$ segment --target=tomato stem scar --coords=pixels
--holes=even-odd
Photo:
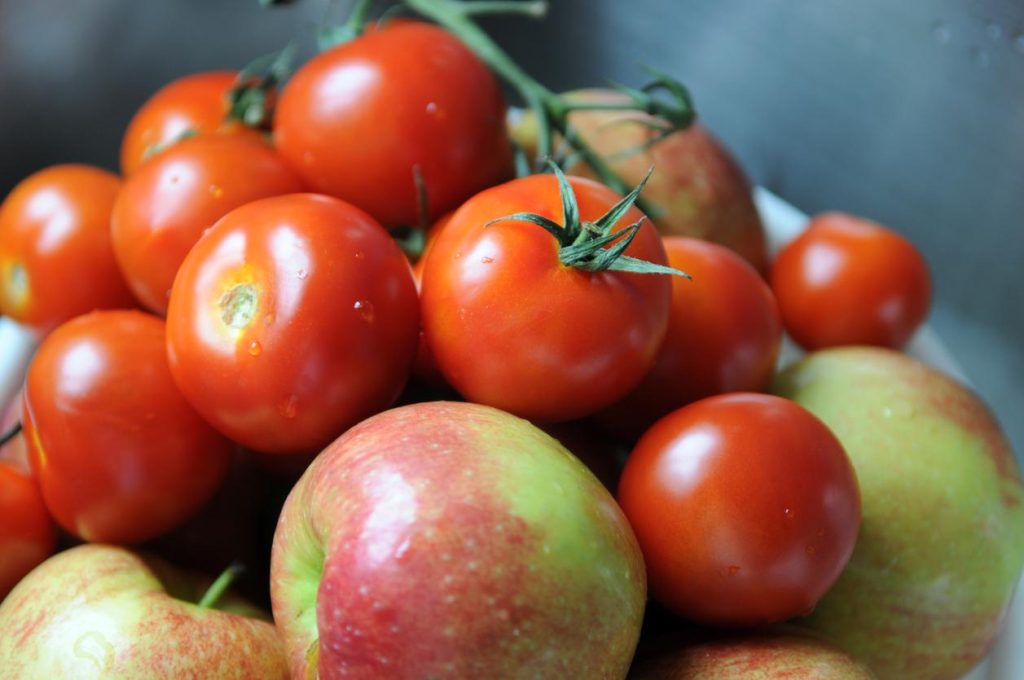
[[[218,303],[221,309],[223,322],[236,329],[241,329],[248,326],[257,313],[259,297],[257,288],[251,284],[239,284],[224,293]]]

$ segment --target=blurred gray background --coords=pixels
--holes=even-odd
[[[609,78],[636,85],[644,79],[638,63],[657,65],[690,85],[703,121],[728,143],[754,179],[809,213],[836,208],[872,217],[906,233],[923,249],[932,266],[937,298],[931,321],[1009,433],[1019,456],[1024,450],[1024,66],[1024,4],[1016,0],[924,0],[900,3],[883,0],[553,0],[548,19],[536,23],[522,18],[490,20],[487,25],[529,71],[557,90],[600,84]],[[135,109],[158,87],[177,76],[199,70],[236,67],[301,35],[310,46],[313,26],[326,16],[325,0],[304,0],[293,7],[263,9],[253,0],[0,0],[0,192],[4,193],[23,176],[48,164],[70,161],[92,162],[115,170],[121,132]]]

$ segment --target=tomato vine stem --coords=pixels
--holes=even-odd
[[[553,133],[558,133],[579,159],[589,165],[601,181],[618,192],[626,194],[630,189],[605,160],[568,122],[569,114],[575,110],[600,108],[604,110],[641,110],[664,119],[669,125],[668,130],[685,128],[696,118],[688,92],[682,85],[665,74],[649,69],[655,80],[641,89],[615,85],[616,89],[628,96],[622,104],[573,102],[548,89],[528,74],[475,23],[472,16],[500,8],[525,13],[537,13],[536,2],[503,2],[499,0],[405,0],[405,4],[416,12],[448,29],[504,80],[514,88],[538,118],[537,163],[541,165],[552,158]],[[639,197],[636,204],[645,212],[654,213],[657,209]],[[659,92],[668,93],[669,102],[654,95]]]

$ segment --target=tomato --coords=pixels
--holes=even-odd
[[[446,380],[468,400],[497,407],[537,422],[565,421],[587,416],[617,400],[636,385],[650,367],[667,325],[671,286],[667,275],[628,273],[610,270],[590,272],[561,263],[558,241],[542,227],[522,220],[491,222],[514,213],[529,212],[554,220],[562,219],[562,201],[556,176],[537,175],[518,179],[480,193],[458,209],[437,236],[424,267],[422,287],[423,324],[427,342]],[[582,220],[596,220],[622,197],[592,180],[570,177]],[[643,222],[626,252],[631,257],[664,265],[667,259],[659,236],[649,223]],[[631,207],[618,223],[622,226],[644,219],[640,210]]]
[[[136,303],[117,266],[110,239],[110,214],[121,183],[116,175],[92,166],[69,164],[49,167],[26,178],[15,187],[0,206],[0,313],[45,332],[77,315],[100,308],[132,307]]]
[[[795,341],[808,350],[843,345],[873,345],[900,349],[926,319],[930,303],[930,276],[925,258],[909,240],[882,225],[850,215],[834,212],[815,216],[805,231],[780,251],[772,267],[771,284],[779,303],[785,328]]]
[[[44,504],[38,484],[31,473],[23,434],[19,433],[0,447],[0,602],[18,581],[55,551],[57,538],[54,524]],[[20,420],[20,391],[0,418],[0,436],[6,435]]]
[[[211,497],[225,474],[233,445],[207,425],[186,402],[171,379],[166,356],[164,321],[139,311],[112,310],[92,313],[65,323],[46,338],[30,365],[25,387],[22,416],[30,461],[51,514],[67,531],[87,541],[129,544],[155,537],[183,523]]]
[[[264,143],[244,136],[206,135],[182,141],[142,167],[126,181],[114,207],[111,224],[114,252],[128,282],[138,299],[152,311],[164,315],[174,277],[184,257],[206,229],[232,209],[261,198],[301,191],[304,187],[298,177],[273,149]]]
[[[0,601],[30,571],[52,554],[56,548],[56,531],[42,498],[38,485],[32,476],[16,469],[13,465],[0,461]]]
[[[319,450],[354,423],[388,406],[397,397],[409,374],[418,338],[418,300],[408,260],[383,228],[366,213],[338,199],[312,194],[295,194],[252,202],[227,214],[201,238],[183,262],[173,287],[168,312],[168,350],[174,378],[187,398],[206,419],[231,438],[255,450],[272,453],[298,453]]]
[[[414,174],[421,173],[426,196],[428,217],[431,221],[480,190],[512,177],[512,154],[504,123],[504,103],[496,78],[460,41],[441,28],[419,22],[395,22],[317,55],[296,72],[281,93],[275,116],[274,140],[281,153],[299,169],[307,183],[317,191],[342,198],[366,210],[387,227],[420,224],[419,195]]]
[[[249,131],[240,124],[225,121],[229,108],[229,93],[235,83],[237,73],[233,71],[213,71],[188,75],[167,84],[150,97],[135,114],[129,123],[121,143],[120,160],[122,174],[129,176],[147,160],[186,135],[224,131]]]
[[[666,415],[643,436],[628,459],[619,486],[618,499],[635,532],[645,558],[652,596],[677,614],[702,623],[725,626],[750,626],[780,621],[809,612],[838,577],[852,552],[860,524],[860,498],[854,469],[837,439],[821,421],[795,403],[769,394],[736,393],[706,398]]]
[[[653,366],[637,389],[598,416],[601,425],[630,441],[635,441],[651,424],[674,409],[704,397],[727,392],[764,390],[772,378],[781,341],[782,325],[777,304],[769,287],[753,267],[731,250],[710,242],[684,237],[666,237],[664,241],[670,265],[687,272],[693,279],[674,277],[669,326]]]

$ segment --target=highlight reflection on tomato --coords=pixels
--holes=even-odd
[[[699,400],[664,417],[643,436],[627,461],[620,481],[618,498],[643,550],[653,597],[679,615],[703,623],[725,626],[748,626],[770,623],[809,613],[839,575],[851,555],[860,525],[860,500],[855,472],[839,441],[821,421],[794,402],[772,395],[736,393]]]
[[[187,403],[171,379],[166,357],[164,321],[141,311],[111,310],[84,315],[62,325],[47,337],[30,364],[24,393],[22,417],[30,461],[48,509],[60,525],[83,540],[123,544],[136,543],[159,535],[183,523],[209,499],[225,475],[233,445],[207,425]]]
[[[208,421],[231,438],[255,450],[271,453],[299,453],[319,450],[348,427],[389,405],[398,395],[409,375],[418,339],[418,299],[408,260],[383,228],[365,212],[336,198],[312,194],[295,194],[254,201],[227,214],[202,237],[184,260],[173,287],[168,312],[168,350],[172,373],[185,396]]]

